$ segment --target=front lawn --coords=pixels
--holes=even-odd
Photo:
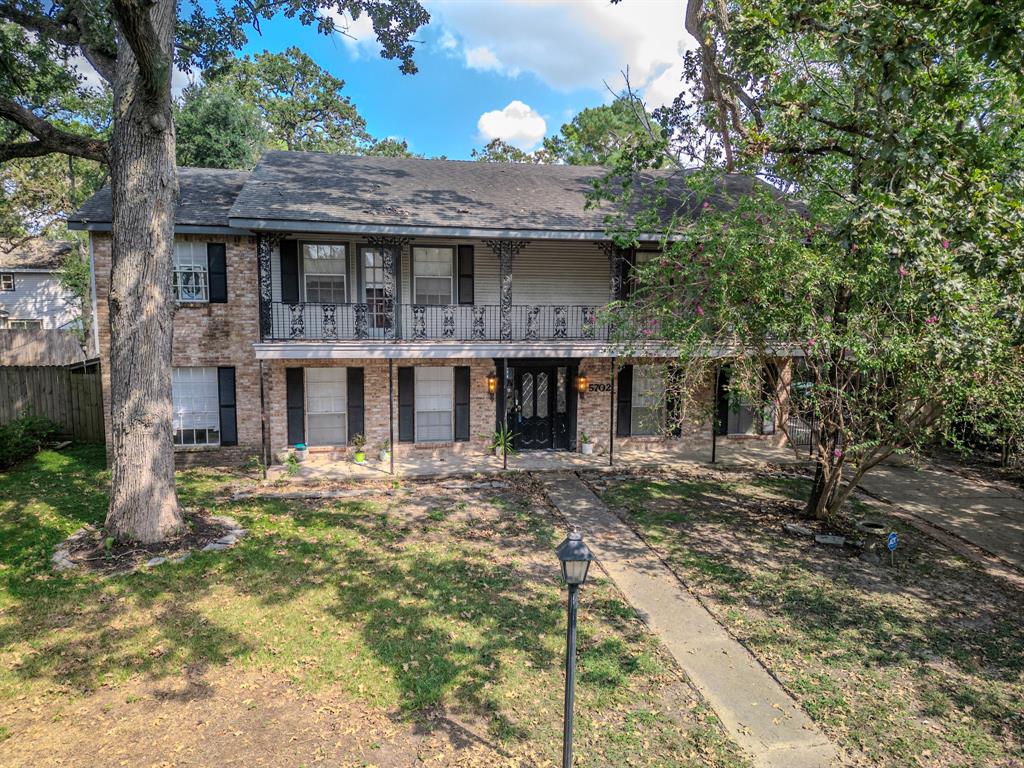
[[[333,501],[229,500],[229,489],[254,484],[243,476],[194,469],[179,476],[183,503],[234,517],[250,530],[243,542],[227,552],[194,554],[184,562],[114,577],[52,573],[49,561],[54,545],[85,523],[102,523],[106,501],[102,448],[80,447],[59,453],[46,452],[0,476],[0,765],[223,765],[556,765],[560,757],[564,607],[553,551],[562,527],[528,483],[501,489],[457,489],[423,483],[393,488],[382,484],[372,496]],[[712,715],[611,584],[598,572],[582,593],[576,763],[581,766],[743,766]]]
[[[819,724],[861,766],[1021,766],[1024,762],[1024,595],[986,575],[968,561],[858,499],[853,512],[879,519],[902,536],[895,568],[863,561],[852,552],[814,544],[810,539],[782,534],[782,522],[795,522],[796,499],[806,498],[807,480],[794,476],[695,470],[691,473],[641,477],[613,483],[594,475],[590,480],[608,503],[622,513],[726,627],[755,653]]]

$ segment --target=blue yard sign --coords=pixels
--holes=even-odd
[[[891,552],[897,549],[898,542],[898,538],[897,533],[893,532],[888,535],[887,542],[887,547]]]

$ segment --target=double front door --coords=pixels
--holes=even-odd
[[[567,368],[563,366],[531,365],[513,367],[511,371],[511,401],[507,404],[509,409],[509,426],[514,436],[514,445],[517,450],[529,450],[559,448],[568,448],[569,428]]]

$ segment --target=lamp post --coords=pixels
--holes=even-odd
[[[563,768],[571,768],[572,762],[573,713],[576,660],[576,625],[579,587],[585,582],[590,563],[593,559],[593,555],[582,539],[581,533],[574,529],[556,549],[556,555],[560,561],[562,577],[568,587],[565,696],[564,705]]]

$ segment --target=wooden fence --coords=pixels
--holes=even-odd
[[[60,426],[64,435],[82,442],[102,442],[104,437],[103,406],[99,363],[93,362],[72,366],[0,366],[0,424],[6,424],[27,411],[49,418]]]
[[[75,333],[69,330],[51,329],[0,329],[0,366],[61,366],[84,362],[88,356],[83,350]]]

